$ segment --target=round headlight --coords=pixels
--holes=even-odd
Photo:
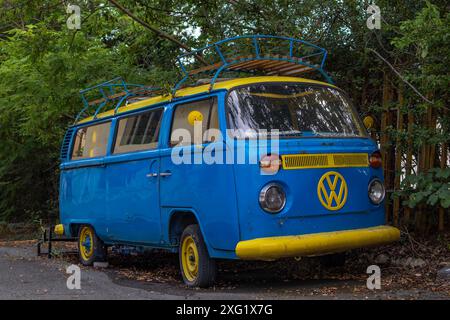
[[[385,194],[385,189],[383,184],[379,179],[375,179],[370,182],[368,190],[368,195],[371,202],[378,205],[379,204],[384,200]]]
[[[268,212],[273,213],[277,213],[281,211],[284,207],[286,203],[286,197],[285,193],[283,189],[279,184],[272,183],[265,186],[261,191],[259,197],[259,202],[262,209]]]

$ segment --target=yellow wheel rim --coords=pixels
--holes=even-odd
[[[92,256],[94,251],[94,245],[93,241],[94,237],[94,234],[92,229],[88,227],[83,227],[80,233],[79,242],[79,248],[81,256],[85,261],[89,260]]]
[[[181,251],[182,249],[181,256],[183,271],[183,273],[188,280],[192,282],[196,280],[198,273],[198,265],[199,257],[197,247],[194,240],[191,236],[187,236],[183,241]]]

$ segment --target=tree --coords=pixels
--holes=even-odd
[[[377,119],[378,127],[374,137],[380,140],[386,160],[386,180],[391,188],[395,187],[407,206],[437,209],[441,214],[448,201],[447,161],[441,160],[448,151],[449,132],[448,101],[449,18],[446,1],[436,0],[433,4],[423,1],[401,0],[376,0],[382,11],[382,30],[369,30],[366,26],[368,1],[306,0],[301,1],[237,0],[218,1],[190,0],[82,0],[70,2],[81,6],[82,20],[81,30],[68,30],[66,26],[66,3],[58,0],[44,1],[0,0],[0,140],[0,219],[56,218],[57,207],[59,147],[65,130],[80,109],[79,90],[118,76],[131,82],[163,87],[172,86],[180,76],[175,63],[177,55],[227,37],[246,34],[275,34],[305,39],[328,49],[329,57],[325,67],[339,87],[347,91],[361,115],[370,113]],[[428,103],[402,81],[386,61],[433,104]],[[394,210],[400,210],[399,201],[393,204]],[[405,165],[408,172],[410,177],[405,180]],[[402,125],[406,117],[411,121]]]

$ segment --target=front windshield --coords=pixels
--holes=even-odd
[[[278,129],[278,134],[282,137],[332,136],[343,137],[356,137],[365,136],[366,132],[363,128],[359,119],[346,97],[339,90],[329,87],[304,84],[272,84],[259,84],[240,87],[230,92],[228,96],[227,105],[228,128],[241,132],[238,136],[250,137],[256,135],[266,134]]]

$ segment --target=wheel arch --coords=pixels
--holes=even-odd
[[[173,246],[179,246],[179,240],[184,229],[189,225],[193,224],[197,224],[199,227],[206,245],[208,252],[211,252],[210,246],[208,241],[203,230],[202,224],[195,210],[189,209],[172,209],[169,214],[168,227],[168,237],[169,243]]]
[[[79,230],[81,226],[85,225],[91,227],[96,233],[96,230],[92,223],[86,222],[80,222],[76,221],[78,222],[73,222],[69,223],[69,228],[70,236],[73,237],[78,237]]]

